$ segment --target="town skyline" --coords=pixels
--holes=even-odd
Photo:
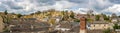
[[[120,33],[120,0],[0,0],[0,33]]]
[[[0,12],[5,12],[3,11],[8,10],[9,13],[15,13],[19,14],[17,13],[24,14],[28,14],[33,13],[39,11],[47,10],[51,9],[62,10],[71,10],[76,13],[79,13],[77,12],[82,13],[86,13],[86,10],[90,9],[96,12],[93,13],[103,13],[109,15],[113,13],[117,13],[115,14],[120,15],[120,9],[119,11],[120,7],[120,1],[118,0],[0,0]]]

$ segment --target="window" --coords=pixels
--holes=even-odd
[[[106,24],[103,25],[106,26]]]
[[[89,23],[88,27],[91,27]]]
[[[93,26],[95,27],[95,23]]]

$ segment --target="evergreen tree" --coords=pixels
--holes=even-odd
[[[112,33],[110,29],[106,29],[102,32],[105,33]]]
[[[105,20],[109,20],[109,16],[107,16],[104,14],[102,14],[104,19]]]
[[[17,16],[19,19],[22,15],[21,14],[17,14]]]
[[[97,22],[100,18],[100,16],[98,15],[96,15],[96,20]]]
[[[8,13],[6,9],[4,13],[5,13],[6,16]]]

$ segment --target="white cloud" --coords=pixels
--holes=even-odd
[[[52,9],[61,10],[69,8],[77,5],[77,4],[66,1],[56,1],[55,4],[51,5],[47,5],[38,7],[35,7],[35,10],[42,10],[40,11],[45,10]]]
[[[66,1],[57,1],[53,6],[54,8],[59,10],[69,8],[73,6],[77,6],[77,4]]]
[[[104,10],[103,11],[103,12],[107,12],[118,13],[120,12],[120,4],[116,4]]]
[[[110,6],[111,5],[112,5],[114,4],[108,1],[110,0],[89,0],[89,4],[90,6],[88,7],[92,8],[96,7],[94,8],[99,8],[103,9]]]
[[[89,8],[93,8],[93,10],[95,10],[100,11],[104,9],[106,12],[109,8],[109,10],[112,10],[108,12],[116,12],[114,13],[116,13],[120,12],[118,9],[119,9],[120,9],[119,7],[119,3],[118,5],[115,5],[114,4],[114,3],[109,2],[109,0],[0,0],[0,11],[8,10],[8,12],[22,13],[23,13],[27,14],[28,12],[28,14],[34,12],[38,11],[41,10],[39,11],[51,9],[52,8],[53,9],[60,10],[69,9],[67,10],[74,9],[76,10],[73,12],[77,12],[85,14],[87,11],[85,11]],[[113,5],[115,6],[110,7],[108,6],[110,5]],[[95,12],[98,13],[100,12]],[[107,9],[105,9],[106,7]],[[116,7],[117,9],[115,9]]]
[[[91,9],[85,8],[80,8],[72,11],[76,12],[75,13],[85,14]]]

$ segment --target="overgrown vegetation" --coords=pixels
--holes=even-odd
[[[116,29],[120,29],[120,26],[118,24],[114,24],[113,28]]]
[[[78,19],[73,20],[76,22],[80,22],[80,20]]]
[[[74,15],[75,16],[73,11],[71,11],[70,17],[74,19]]]
[[[89,18],[87,18],[88,23],[89,22],[93,22],[93,19]]]
[[[17,14],[18,19],[19,18],[23,16],[21,14]]]
[[[111,33],[113,32],[109,29],[106,29],[102,32],[105,33]]]
[[[8,13],[6,9],[4,13],[5,13],[6,16]]]
[[[98,21],[100,20],[100,15],[96,15],[95,18],[96,16],[95,20]]]
[[[105,21],[106,20],[111,20],[109,18],[111,17],[104,15],[106,14],[102,14]]]

